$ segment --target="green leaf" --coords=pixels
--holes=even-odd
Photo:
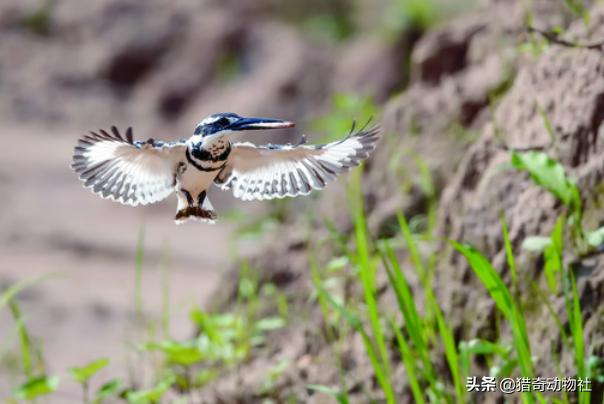
[[[95,402],[100,402],[104,399],[116,395],[124,382],[120,379],[112,379],[101,386],[97,391],[95,397]]]
[[[513,299],[508,289],[503,282],[497,272],[492,266],[488,259],[472,246],[453,242],[453,246],[464,256],[491,296],[497,306],[508,319],[512,317],[512,313]]]
[[[336,271],[344,268],[350,264],[350,262],[347,256],[340,256],[338,257],[332,258],[327,264],[325,270],[329,272],[334,272]]]
[[[143,349],[151,351],[158,350],[164,353],[168,361],[172,363],[181,365],[188,366],[201,361],[206,357],[206,353],[200,349],[200,347],[191,342],[186,342],[168,341],[170,340],[157,343],[149,343],[144,345]]]
[[[336,399],[339,404],[348,404],[349,401],[345,393],[340,392],[334,388],[322,385],[315,384],[306,385],[308,389],[312,390],[329,395]]]
[[[203,386],[215,378],[220,373],[216,370],[210,369],[205,369],[200,371],[195,375],[195,379],[194,382],[195,386],[201,387]]]
[[[514,357],[506,357],[501,365],[492,367],[489,372],[490,376],[499,378],[504,377],[510,377],[518,365],[518,360]]]
[[[109,364],[109,359],[105,358],[101,358],[91,362],[86,365],[82,367],[73,367],[69,369],[72,378],[77,382],[83,384],[88,382],[90,378],[104,368]]]
[[[489,293],[491,297],[495,302],[498,309],[504,314],[512,329],[514,344],[517,354],[522,376],[531,378],[534,374],[529,340],[524,317],[522,315],[522,309],[513,298],[509,290],[502,280],[498,273],[486,257],[473,247],[455,242],[452,242],[453,247],[464,256],[473,270]],[[534,402],[533,396],[527,393],[523,393],[523,399],[530,403]]]
[[[544,251],[551,243],[551,238],[542,236],[530,236],[525,238],[522,244],[521,248],[526,251],[540,253]]]
[[[590,16],[589,12],[580,0],[564,0],[565,3],[569,10],[577,16],[582,17],[585,25],[587,26],[590,20]]]
[[[515,289],[517,285],[517,271],[515,259],[514,257],[512,244],[509,237],[509,233],[507,223],[503,211],[500,216],[500,220],[502,228],[502,232],[506,254],[506,256],[512,278],[512,284]]]
[[[23,280],[14,284],[0,294],[0,310],[5,306],[12,300],[21,292],[26,289],[36,285],[50,278],[56,276],[60,273],[46,273],[38,276]]]
[[[54,392],[58,388],[59,382],[59,378],[55,376],[51,377],[45,376],[39,376],[31,379],[22,385],[14,392],[14,396],[18,399],[31,400],[43,395],[46,395]]]
[[[604,243],[604,227],[602,227],[594,231],[588,233],[586,237],[588,242],[590,246],[595,247],[599,247],[603,245]]]
[[[176,377],[172,374],[171,374],[165,378],[161,381],[154,387],[146,390],[142,390],[130,392],[126,393],[126,398],[130,404],[147,404],[159,402],[162,397],[167,391],[174,383],[176,381]]]
[[[580,211],[581,207],[580,192],[574,181],[567,177],[564,167],[546,154],[541,152],[523,152],[525,153],[512,152],[512,164],[518,169],[527,171],[535,183],[543,187],[553,194],[573,211]]]
[[[273,330],[281,328],[285,326],[285,322],[283,318],[275,316],[276,317],[270,317],[264,318],[260,320],[255,324],[255,328],[257,331],[264,332]]]
[[[560,217],[557,221],[554,230],[553,230],[550,238],[551,242],[544,250],[544,271],[548,285],[548,286],[552,293],[557,293],[558,287],[558,281],[559,275],[563,270],[564,266],[563,259],[563,241],[564,217]]]
[[[33,377],[34,369],[32,354],[33,348],[30,336],[21,313],[20,308],[16,300],[9,300],[9,308],[16,323],[16,327],[18,332],[21,349],[21,360],[25,376],[29,378]]]
[[[399,350],[400,356],[404,364],[407,374],[406,376],[408,380],[415,402],[419,404],[425,404],[424,394],[419,384],[418,379],[419,361],[414,361],[412,350],[399,328],[394,321],[395,320],[390,319],[390,325],[395,335]]]
[[[465,344],[465,348],[469,354],[496,354],[503,357],[508,356],[510,352],[510,348],[503,345],[480,339],[472,339]]]

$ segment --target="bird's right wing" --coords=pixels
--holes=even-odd
[[[72,163],[72,167],[84,184],[100,196],[133,206],[157,202],[164,199],[173,192],[176,172],[178,165],[185,157],[186,146],[184,142],[166,143],[150,140],[145,142],[133,141],[131,128],[127,129],[124,138],[116,128],[112,127],[111,133],[101,130],[97,133],[93,132],[81,138],[75,148]]]
[[[379,138],[379,128],[351,132],[345,139],[322,145],[312,145],[256,146],[250,143],[235,143],[225,165],[216,180],[222,189],[232,189],[234,196],[244,200],[280,198],[308,194],[313,189],[322,189],[329,182],[335,179],[336,175],[346,171],[368,157]]]

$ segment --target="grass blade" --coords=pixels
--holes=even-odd
[[[390,319],[390,324],[395,335],[401,358],[406,370],[406,375],[414,398],[415,402],[421,404],[425,403],[424,396],[420,387],[417,376],[417,371],[411,348],[405,339],[402,333],[394,321],[395,320]]]
[[[433,381],[436,377],[428,353],[427,344],[425,337],[422,331],[422,323],[413,299],[409,285],[401,269],[397,259],[389,243],[385,243],[386,253],[389,262],[384,258],[384,267],[387,273],[390,283],[393,287],[398,304],[405,323],[406,329],[409,334],[415,348],[415,352],[419,355],[428,376]]]
[[[16,301],[11,299],[8,303],[10,311],[16,323],[21,349],[21,359],[23,370],[28,379],[32,378],[34,371],[33,371],[32,348],[31,338],[22,317],[20,309]]]
[[[517,283],[517,273],[515,260],[514,258],[512,246],[509,237],[509,233],[507,223],[505,217],[502,212],[500,215],[500,222],[502,227],[502,231],[503,235],[507,261],[509,266],[512,279],[512,284],[514,289],[516,289]]]
[[[395,403],[393,390],[380,362],[372,341],[368,334],[365,330],[361,322],[356,315],[348,310],[334,299],[326,290],[321,288],[319,291],[325,298],[340,314],[361,336],[368,355],[374,369],[375,375],[378,382],[382,388],[386,396],[388,403]]]
[[[44,274],[28,279],[26,279],[16,283],[3,292],[0,296],[0,310],[16,297],[19,293],[28,288],[34,286],[39,283],[47,279],[58,275],[60,273],[54,272]]]
[[[578,377],[585,379],[587,375],[585,363],[586,354],[585,356],[584,335],[581,308],[574,275],[570,270],[569,275],[572,293],[572,316],[569,316],[569,321],[574,345],[575,357],[575,361]],[[590,392],[579,393],[579,402],[587,404],[590,402]]]
[[[519,308],[515,303],[510,292],[488,260],[479,252],[471,246],[461,244],[456,242],[452,242],[454,248],[464,256],[495,302],[497,307],[502,312],[512,328],[512,333],[521,371],[523,377],[533,377],[534,373],[530,351],[530,347],[524,319]],[[533,396],[529,393],[523,393],[523,400],[530,403],[534,402]]]
[[[360,275],[372,333],[379,356],[385,384],[384,392],[388,403],[394,403],[394,394],[390,379],[391,371],[391,367],[387,349],[383,333],[383,328],[380,322],[380,316],[375,295],[375,281],[377,266],[377,258],[371,257],[364,212],[363,203],[363,198],[360,185],[361,170],[357,170],[352,180],[350,192],[355,202],[353,206],[354,222],[354,231],[357,250],[355,256],[351,257],[351,261],[355,262],[359,265]]]

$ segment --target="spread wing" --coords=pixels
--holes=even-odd
[[[179,163],[185,156],[186,146],[184,142],[170,143],[157,142],[152,139],[144,142],[133,141],[131,128],[127,129],[124,138],[116,128],[112,126],[111,133],[101,130],[82,137],[75,148],[72,161],[72,167],[84,184],[100,196],[133,206],[157,202],[164,199],[173,192],[175,172]]]
[[[324,145],[279,145],[257,146],[250,143],[235,143],[225,165],[216,180],[222,189],[232,189],[234,196],[244,200],[280,198],[308,194],[314,189],[322,189],[339,174],[360,163],[369,156],[379,138],[378,127],[351,133],[344,139]]]

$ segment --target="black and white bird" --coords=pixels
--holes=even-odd
[[[214,183],[224,190],[231,189],[235,197],[245,200],[261,200],[310,194],[313,189],[322,189],[339,174],[360,163],[369,156],[379,138],[379,128],[352,130],[344,139],[322,145],[290,144],[257,146],[251,143],[232,143],[230,137],[234,132],[265,129],[293,128],[293,123],[275,119],[242,117],[233,113],[217,113],[206,118],[198,124],[190,138],[174,142],[164,142],[152,139],[134,142],[131,127],[122,135],[114,125],[110,132],[103,130],[93,132],[80,138],[74,150],[72,167],[84,184],[102,197],[134,206],[159,202],[174,192],[178,199],[175,221],[178,225],[192,218],[212,223],[217,216],[207,196],[207,190]]]

